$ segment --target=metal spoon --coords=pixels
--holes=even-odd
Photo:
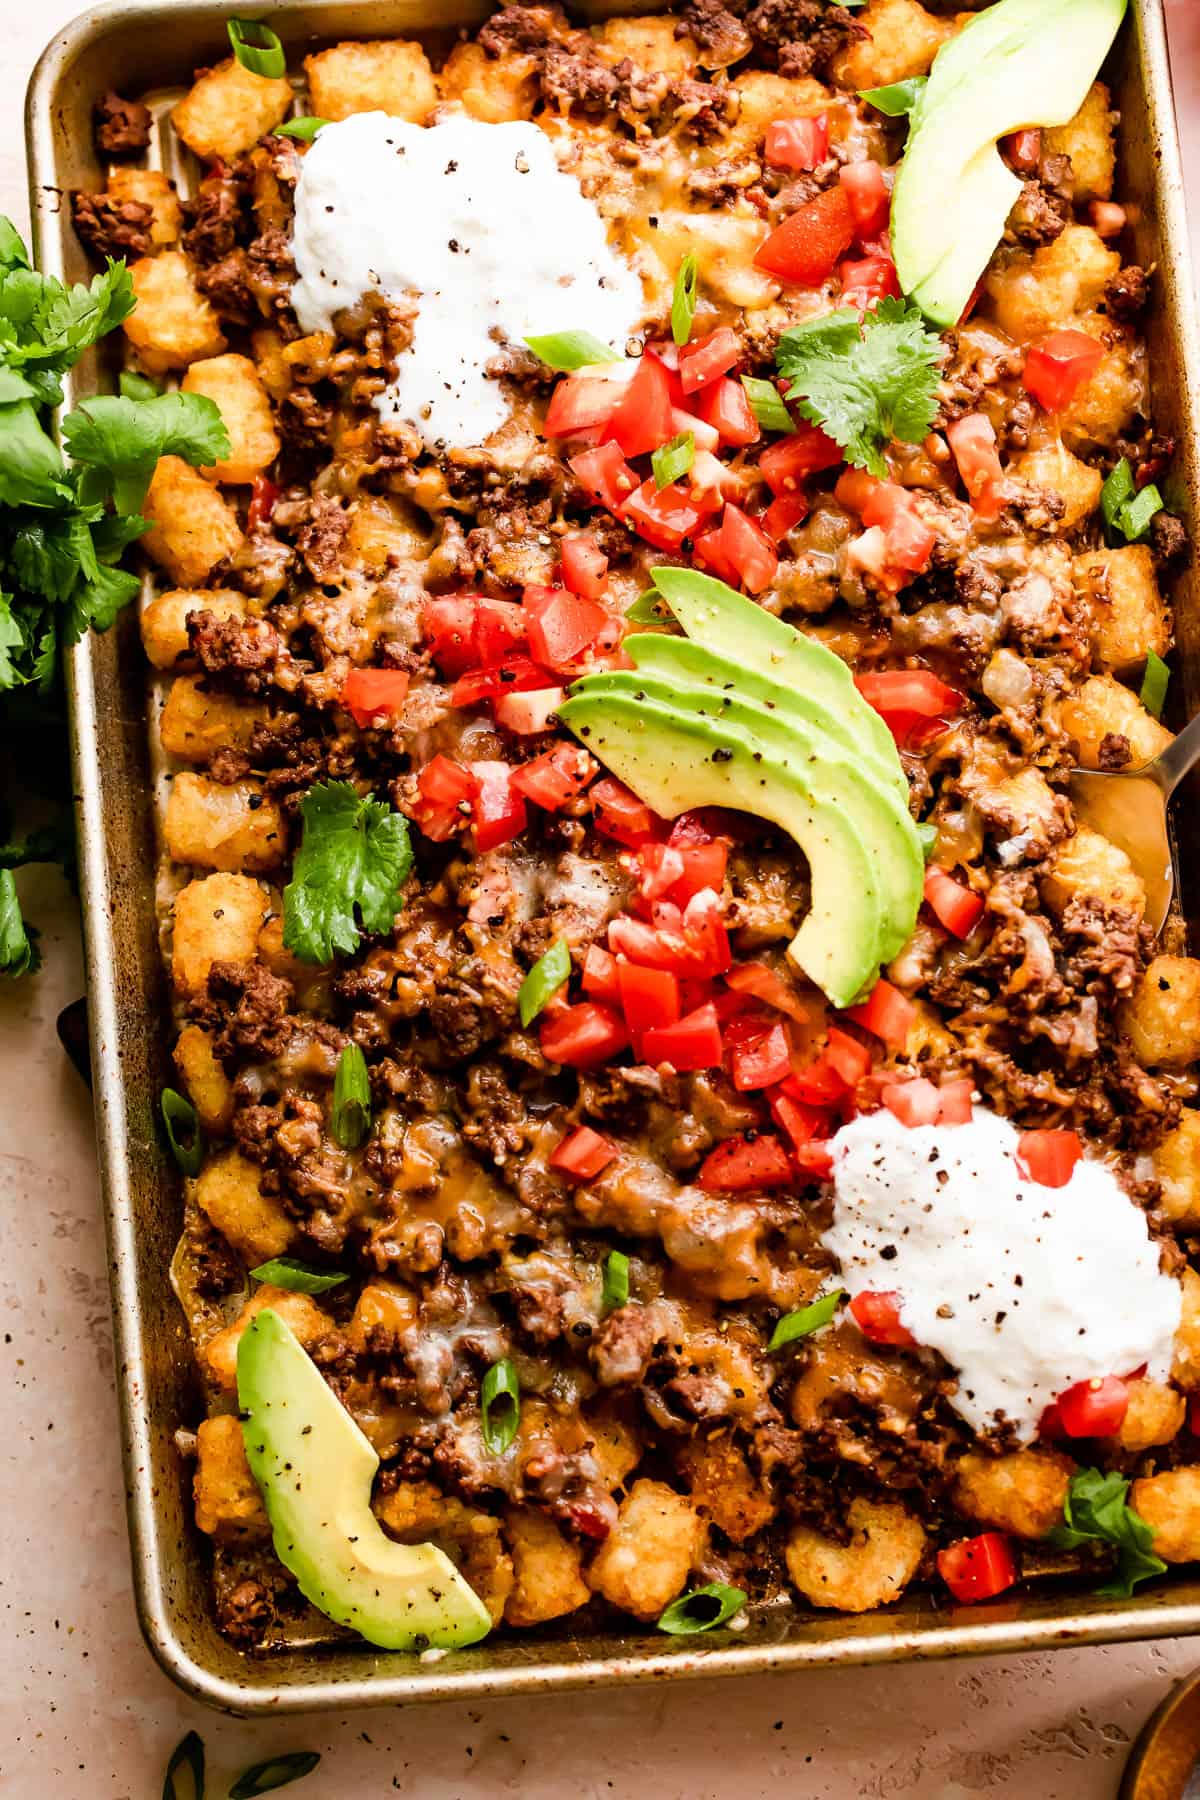
[[[1126,852],[1146,888],[1146,921],[1156,933],[1161,931],[1171,905],[1175,879],[1168,832],[1167,802],[1181,781],[1200,760],[1200,716],[1196,716],[1158,757],[1134,770],[1109,773],[1075,769],[1071,776],[1069,792],[1076,815]]]

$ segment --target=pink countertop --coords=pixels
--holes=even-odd
[[[211,1797],[225,1794],[233,1772],[276,1751],[309,1747],[324,1753],[321,1769],[291,1791],[309,1800],[402,1794],[412,1800],[551,1800],[646,1796],[656,1800],[882,1800],[905,1795],[924,1800],[1111,1800],[1131,1741],[1171,1683],[1200,1664],[1200,1643],[1170,1642],[974,1662],[779,1677],[533,1701],[368,1712],[258,1725],[227,1720],[184,1700],[154,1666],[139,1637],[129,1587],[104,1256],[88,1100],[55,1040],[54,1017],[83,987],[74,910],[60,882],[37,870],[21,883],[44,934],[46,969],[36,980],[0,989],[0,1565],[0,1794],[19,1800],[147,1800],[159,1794],[169,1751],[190,1726],[207,1740]],[[0,58],[0,209],[26,220],[19,112],[28,71],[51,31],[78,10],[83,0],[0,1],[5,53]],[[1200,2],[1168,0],[1178,99],[1195,191],[1200,195]],[[1193,209],[1193,239],[1200,256],[1200,199]]]

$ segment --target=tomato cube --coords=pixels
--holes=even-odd
[[[846,187],[840,185],[824,192],[800,207],[769,234],[754,256],[755,265],[782,282],[818,287],[832,275],[838,261],[854,240],[856,233],[856,214]]]
[[[607,425],[626,391],[610,379],[594,375],[569,375],[558,383],[551,397],[544,424],[544,435],[549,438],[568,438],[589,433]]]
[[[351,670],[344,683],[340,701],[361,729],[382,727],[396,718],[407,694],[410,678],[406,671],[388,669],[363,668]]]
[[[1066,1436],[1074,1438],[1108,1437],[1117,1433],[1123,1424],[1129,1405],[1129,1392],[1127,1382],[1116,1375],[1079,1382],[1066,1390],[1056,1401],[1057,1421]]]
[[[736,1032],[731,1025],[731,1074],[734,1086],[740,1091],[754,1091],[777,1085],[790,1073],[790,1048],[784,1027],[780,1024],[766,1026],[747,1019]]]
[[[795,1176],[791,1158],[778,1138],[769,1134],[760,1134],[752,1138],[739,1136],[722,1142],[705,1159],[698,1176],[698,1185],[707,1192],[739,1192],[773,1187],[793,1182]]]
[[[627,459],[648,454],[672,437],[672,398],[670,377],[662,363],[655,356],[643,355],[633,378],[628,384],[605,429],[605,438],[616,442]]]
[[[574,1178],[584,1180],[594,1180],[618,1155],[618,1148],[612,1141],[586,1126],[579,1126],[562,1140],[549,1157],[549,1165]]]
[[[610,613],[598,602],[560,588],[530,586],[525,589],[523,607],[532,655],[542,665],[561,673],[571,673],[573,664],[611,625]]]
[[[759,457],[759,470],[775,496],[793,495],[807,476],[837,466],[844,461],[845,451],[816,425],[804,421],[791,434],[773,442]]]
[[[853,221],[853,235],[861,241],[876,237],[887,227],[890,207],[890,195],[882,167],[874,161],[865,160],[844,164],[839,172],[840,191],[847,197]]]
[[[973,1604],[996,1596],[1011,1587],[1018,1578],[1008,1538],[1000,1532],[988,1532],[958,1543],[937,1554],[938,1572],[957,1601],[966,1604]]]
[[[765,136],[765,161],[772,167],[809,171],[816,169],[828,157],[829,141],[828,114],[822,113],[812,117],[774,120],[767,125]]]
[[[597,773],[599,765],[585,749],[568,743],[561,743],[532,760],[513,769],[510,779],[514,788],[547,811],[557,811],[582,792]]]
[[[879,979],[865,1003],[849,1009],[847,1016],[889,1046],[900,1049],[904,1047],[917,1016],[915,1004],[895,986],[884,978]]]
[[[1096,339],[1078,330],[1064,329],[1050,332],[1032,345],[1027,352],[1022,380],[1025,388],[1049,412],[1058,412],[1069,405],[1080,385],[1095,374],[1103,358],[1103,345]]]
[[[618,444],[609,442],[585,451],[569,459],[569,467],[586,491],[609,511],[616,514],[638,486],[638,477],[625,461]]]
[[[926,872],[924,887],[924,900],[944,927],[954,935],[962,939],[968,938],[986,910],[983,898],[936,866],[932,864]]]
[[[652,477],[648,478],[624,503],[620,510],[621,519],[648,542],[662,550],[677,551],[694,532],[711,508],[699,503],[695,495],[676,482],[658,490]]]
[[[561,573],[564,586],[573,593],[592,600],[598,600],[605,592],[608,568],[608,558],[599,548],[591,532],[579,531],[566,534],[561,543]]]
[[[555,1016],[543,1019],[539,1033],[541,1048],[548,1060],[570,1066],[588,1068],[601,1065],[629,1046],[629,1035],[623,1020],[609,1007],[588,1000],[569,1006]]]
[[[723,1049],[720,1027],[715,1008],[711,1003],[706,1003],[675,1022],[655,1027],[646,1031],[643,1042],[643,1056],[652,1065],[669,1064],[678,1072],[692,1071],[718,1067],[722,1061]]]
[[[759,594],[771,585],[778,571],[778,556],[773,544],[763,529],[738,507],[730,503],[725,506],[720,529],[719,552],[721,557],[735,573],[737,581],[751,594]]]
[[[511,767],[502,761],[480,760],[471,763],[470,768],[479,785],[472,801],[472,816],[476,851],[482,853],[506,843],[525,829],[527,818],[525,800],[521,793],[511,786]]]
[[[661,822],[648,806],[621,783],[610,777],[604,777],[591,788],[590,795],[594,810],[594,823],[599,832],[631,848],[636,848],[659,835]]]
[[[938,1088],[924,1077],[896,1082],[883,1087],[880,1096],[883,1105],[906,1127],[911,1128],[933,1125],[938,1121],[940,1100]]]
[[[679,349],[679,376],[681,388],[685,397],[705,387],[737,364],[742,354],[741,344],[735,332],[730,327],[724,326]]]
[[[902,1297],[896,1292],[867,1292],[856,1294],[850,1301],[849,1309],[864,1336],[872,1343],[893,1347],[913,1347],[916,1341],[901,1320]]]
[[[755,417],[742,383],[721,376],[694,396],[694,408],[701,420],[716,430],[722,443],[739,448],[754,442],[761,436],[761,429]]]
[[[1082,1144],[1077,1132],[1067,1129],[1026,1130],[1018,1139],[1017,1162],[1029,1179],[1043,1186],[1057,1188],[1065,1186],[1070,1182],[1076,1165],[1082,1157]]]

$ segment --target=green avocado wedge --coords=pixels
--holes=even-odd
[[[444,1553],[431,1544],[405,1546],[388,1539],[369,1507],[378,1458],[374,1449],[328,1386],[285,1322],[268,1308],[255,1316],[241,1337],[237,1363],[238,1398],[247,1457],[270,1518],[275,1551],[311,1603],[330,1618],[357,1631],[365,1640],[386,1650],[465,1646],[479,1641],[491,1628],[490,1614]]]
[[[736,664],[812,698],[837,722],[836,739],[856,756],[867,751],[886,766],[900,767],[893,739],[882,719],[859,695],[849,668],[832,652],[766,611],[762,606],[716,579],[690,569],[661,566],[652,571],[653,582],[690,639]]]
[[[876,980],[883,953],[886,914],[878,866],[845,808],[811,788],[806,777],[778,759],[758,738],[742,730],[732,731],[696,710],[662,705],[618,691],[575,694],[559,708],[559,717],[600,760],[662,817],[708,805],[726,806],[768,820],[793,837],[808,858],[812,885],[811,910],[789,947],[789,957],[840,1008],[854,1003]]]
[[[910,938],[922,896],[924,864],[919,837],[906,804],[874,777],[866,763],[855,763],[794,716],[778,716],[755,704],[751,694],[737,695],[690,682],[684,672],[651,674],[640,669],[636,672],[614,672],[587,677],[572,690],[572,698],[623,696],[636,706],[646,701],[665,711],[680,711],[711,722],[714,731],[726,745],[743,744],[766,751],[774,763],[796,777],[813,796],[849,820],[874,862],[881,908],[879,959],[888,962]]]
[[[1004,231],[1006,220],[1021,190],[1021,181],[1002,161],[996,141],[1021,127],[1065,125],[1081,107],[1123,20],[1128,0],[1000,0],[973,19],[940,50],[911,119],[910,135],[894,188],[891,218],[892,247],[902,288],[932,323],[947,329],[957,324]]]

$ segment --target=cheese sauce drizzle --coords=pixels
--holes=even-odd
[[[1079,1161],[1067,1186],[1051,1190],[1024,1177],[1016,1160],[1018,1133],[1009,1122],[978,1106],[969,1125],[907,1128],[886,1110],[855,1119],[833,1138],[834,1221],[822,1240],[839,1261],[848,1293],[891,1291],[901,1296],[901,1320],[921,1346],[937,1349],[958,1372],[959,1388],[951,1403],[977,1432],[985,1430],[1003,1413],[1024,1442],[1034,1439],[1043,1410],[1071,1385],[1095,1377],[1127,1375],[1145,1363],[1149,1378],[1166,1379],[1181,1311],[1181,1287],[1159,1269],[1159,1251],[1142,1214],[1103,1163]]]
[[[510,412],[502,386],[484,374],[505,340],[518,346],[525,336],[572,330],[588,331],[620,352],[645,313],[641,278],[609,248],[603,218],[572,176],[560,170],[547,135],[528,122],[488,123],[457,114],[426,128],[374,111],[323,127],[304,158],[296,192],[293,250],[298,276],[292,292],[296,314],[304,331],[330,330],[335,312],[356,305],[369,291],[416,302],[417,312],[411,349],[401,355],[398,377],[375,402],[383,421],[412,422],[432,448],[479,446],[504,424]]]

